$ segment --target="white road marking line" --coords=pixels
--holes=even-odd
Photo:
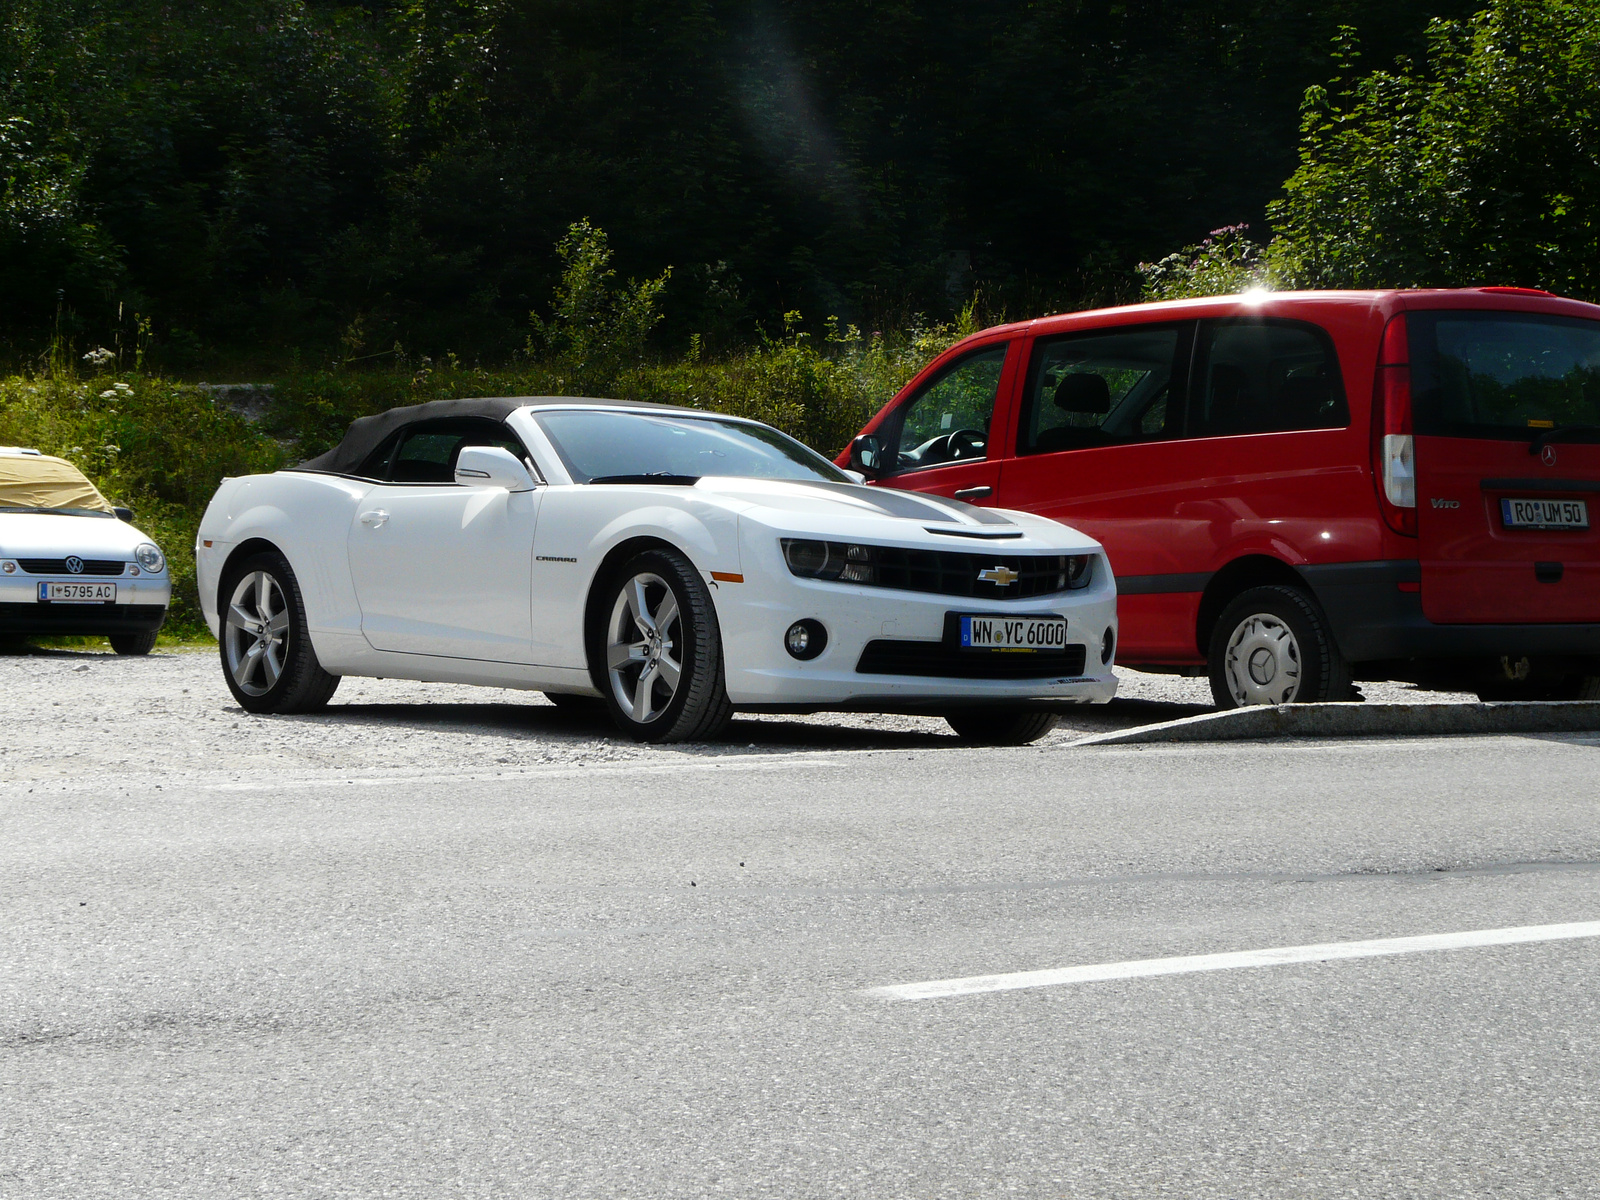
[[[1600,937],[1600,921],[1469,931],[1443,934],[1282,947],[1249,951],[1140,960],[912,983],[868,989],[866,994],[895,999],[913,1000],[943,998],[992,992],[1179,974],[1539,942]]]

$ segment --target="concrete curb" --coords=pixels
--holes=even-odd
[[[1600,731],[1600,701],[1556,702],[1393,704],[1369,703],[1324,703],[1280,706],[1258,706],[1208,714],[1086,737],[1069,744],[1073,746],[1251,740],[1284,737],[1324,738],[1398,736],[1580,732]]]

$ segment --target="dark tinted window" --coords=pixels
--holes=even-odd
[[[1345,427],[1350,422],[1334,349],[1326,335],[1314,327],[1287,321],[1204,322],[1188,428],[1189,436],[1211,436]]]
[[[556,410],[539,413],[536,417],[577,482],[612,479],[648,481],[649,476],[688,478],[723,476],[850,482],[849,477],[820,455],[779,431],[758,424],[717,418],[591,410]]]
[[[990,426],[1008,346],[1003,343],[963,357],[927,384],[900,410],[898,445],[891,448],[889,459],[895,471],[906,472],[986,457]]]
[[[1121,442],[1152,440],[1175,435],[1181,405],[1173,400],[1174,379],[1185,328],[1171,325],[1135,327],[1037,342],[1020,427],[1019,454],[1044,453]]]
[[[1529,314],[1481,312],[1442,312],[1408,314],[1407,325],[1412,358],[1414,418],[1418,432],[1451,436],[1528,437],[1557,426],[1600,424],[1600,322]]]
[[[464,446],[496,446],[505,448],[527,463],[528,457],[519,440],[503,424],[474,417],[419,423],[402,429],[385,442],[363,466],[360,475],[397,483],[453,483],[455,462]]]

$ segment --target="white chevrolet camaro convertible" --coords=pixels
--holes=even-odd
[[[676,408],[569,398],[508,398],[434,402],[357,420],[335,450],[291,470],[224,480],[210,504],[196,540],[199,590],[232,694],[249,712],[302,712],[325,704],[344,674],[540,689],[561,705],[603,702],[622,731],[643,741],[711,738],[736,711],[891,710],[941,715],[967,740],[1019,744],[1047,732],[1063,704],[1106,701],[1114,694],[1115,585],[1100,545],[1070,528],[1037,516],[865,486],[789,436],[756,422]]]

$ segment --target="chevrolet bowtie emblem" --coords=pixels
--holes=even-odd
[[[998,566],[980,571],[977,576],[979,581],[993,583],[1002,588],[1007,587],[1016,582],[1019,577],[1018,573],[1003,566]]]

